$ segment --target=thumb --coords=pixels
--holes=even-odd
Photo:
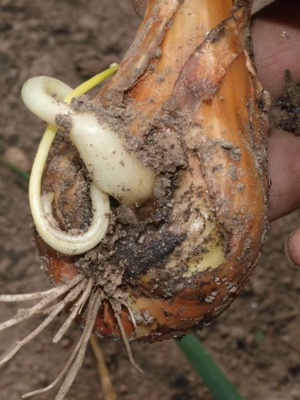
[[[285,249],[287,257],[288,257],[293,264],[300,267],[300,227],[298,227],[290,236],[287,241],[285,245]]]
[[[269,156],[270,199],[270,219],[274,220],[286,215],[300,208],[300,138],[289,132],[274,129],[270,135],[268,148]]]

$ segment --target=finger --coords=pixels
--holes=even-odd
[[[292,262],[294,264],[298,266],[300,266],[300,228],[298,228],[292,233],[286,243],[285,248],[287,256]]]
[[[290,213],[300,207],[300,138],[291,133],[279,130],[274,130],[269,140],[269,174],[271,186],[270,191],[270,217],[272,221]]]
[[[293,211],[300,208],[300,138],[288,132],[278,130],[274,130],[269,140],[269,174],[271,183],[270,196],[270,216],[271,220],[276,219],[288,214]],[[290,236],[286,243],[286,253],[289,259],[296,265],[300,266],[300,226]]]
[[[274,96],[280,95],[284,84],[284,70],[289,69],[292,73],[292,77],[295,82],[300,82],[300,59],[299,55],[300,31],[300,1],[294,0],[281,0],[273,3],[259,12],[253,17],[252,28],[252,34],[253,38],[255,59],[259,77],[264,88]]]

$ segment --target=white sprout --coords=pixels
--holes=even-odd
[[[69,104],[63,100],[66,96],[69,101],[72,97],[72,89],[58,80],[50,77],[41,76],[27,80],[22,89],[22,98],[27,107],[36,115],[50,124],[47,129],[40,145],[32,170],[29,188],[29,198],[32,215],[38,232],[45,242],[56,250],[64,254],[82,254],[96,246],[105,235],[109,221],[109,195],[114,197],[123,204],[132,205],[146,201],[152,194],[154,179],[154,173],[150,168],[143,166],[134,153],[130,153],[126,150],[123,142],[117,133],[106,124],[101,124],[91,112],[75,113]],[[49,193],[41,195],[41,183],[44,166],[51,145],[56,133],[57,125],[56,118],[58,114],[68,115],[71,123],[70,138],[76,147],[92,179],[90,190],[93,213],[92,221],[87,231],[74,234],[70,231],[66,232],[61,230],[52,215],[52,210],[51,206],[53,194]]]
[[[46,243],[56,250],[64,254],[80,254],[85,252],[96,246],[101,240],[105,234],[109,223],[109,216],[110,208],[108,195],[101,191],[92,183],[90,187],[90,194],[92,202],[93,212],[93,217],[87,232],[73,234],[69,232],[62,231],[53,217],[51,207],[51,203],[53,196],[52,192],[41,196],[39,190],[37,190],[37,182],[31,177],[29,188],[30,202],[32,213],[36,228],[40,235]]]
[[[31,174],[29,186],[29,199],[31,211],[36,228],[40,235],[46,243],[56,250],[64,254],[79,254],[88,251],[99,243],[105,234],[109,223],[108,217],[110,209],[108,196],[93,185],[91,184],[90,191],[93,210],[93,218],[87,231],[74,235],[70,232],[65,232],[61,230],[52,215],[51,204],[53,193],[48,193],[41,196],[41,183],[44,166],[49,150],[56,133],[56,129],[53,125],[48,127],[42,140],[35,158]],[[55,79],[47,77],[36,77],[29,80],[25,83],[22,89],[22,96],[25,103],[31,111],[35,110],[36,114],[44,120],[47,118],[47,122],[55,120],[55,117],[58,112],[70,113],[71,109],[69,105],[60,100],[65,97],[73,90],[63,83]],[[39,95],[35,92],[38,91]]]
[[[96,117],[90,113],[80,113],[72,117],[72,127],[70,133],[70,139],[75,145],[90,174],[95,185],[102,190],[118,200],[121,204],[132,205],[145,202],[152,194],[154,179],[153,171],[149,168],[142,165],[135,154],[126,150],[123,142],[117,133],[106,124],[100,124]]]
[[[30,111],[44,121],[55,125],[55,119],[58,114],[68,114],[72,112],[70,105],[62,101],[64,99],[73,91],[73,89],[61,81],[51,77],[45,76],[37,76],[26,81],[22,88],[21,93],[22,98],[25,104]]]

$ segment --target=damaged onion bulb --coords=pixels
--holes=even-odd
[[[132,364],[136,366],[130,350],[129,341],[156,341],[184,335],[208,324],[229,306],[247,282],[257,263],[268,227],[268,187],[266,133],[268,127],[263,102],[263,90],[256,76],[249,39],[251,0],[150,0],[134,42],[113,76],[83,109],[69,102],[92,86],[87,82],[74,91],[63,83],[48,77],[33,78],[24,85],[22,96],[27,106],[38,116],[49,124],[34,163],[30,185],[30,204],[37,232],[35,238],[44,268],[55,287],[49,291],[23,295],[1,295],[0,301],[39,300],[35,305],[19,312],[10,320],[0,324],[0,331],[41,312],[48,314],[43,323],[13,349],[0,363],[8,361],[20,348],[34,337],[65,308],[69,315],[54,339],[58,341],[75,320],[84,328],[81,337],[64,369],[52,384],[27,396],[51,389],[61,379],[65,379],[55,399],[62,400],[80,368],[89,337],[93,332],[100,337],[122,338]],[[114,64],[104,75],[109,76],[117,69]],[[57,128],[60,133],[53,143]]]

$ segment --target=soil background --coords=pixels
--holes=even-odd
[[[0,0],[0,154],[29,171],[45,125],[29,112],[22,103],[20,96],[21,85],[29,78],[36,75],[47,75],[55,77],[74,87],[86,79],[104,69],[111,63],[119,61],[131,43],[139,21],[133,10],[130,0],[29,0]],[[300,336],[299,332],[300,270],[290,265],[284,254],[284,243],[290,232],[299,224],[299,215],[295,213],[272,224],[263,256],[254,275],[244,291],[231,307],[213,324],[198,333],[208,350],[247,400],[300,400]],[[142,377],[130,366],[123,343],[103,340],[102,347],[119,400],[197,400],[213,400],[212,396],[191,368],[174,341],[147,345],[133,343],[132,348],[136,361],[145,372]],[[42,272],[32,239],[26,181],[7,166],[0,164],[0,293],[24,293],[49,288],[48,283]],[[74,326],[59,345],[51,345],[51,339],[63,320],[58,319],[0,371],[0,400],[19,400],[22,394],[50,383],[62,368],[81,331]],[[74,400],[101,400],[103,397],[96,370],[94,356],[89,348],[80,372],[66,398]],[[39,322],[39,318],[0,333],[0,356]],[[17,304],[0,304],[0,322],[7,319],[17,310]],[[55,390],[37,397],[41,400],[52,400],[55,396]]]

